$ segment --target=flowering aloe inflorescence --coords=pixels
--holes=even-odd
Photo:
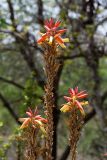
[[[47,119],[41,117],[41,115],[38,115],[38,111],[36,106],[36,108],[33,112],[30,107],[29,109],[28,107],[28,111],[25,113],[29,116],[26,118],[20,118],[19,121],[23,123],[22,124],[20,128],[21,129],[23,129],[22,135],[21,137],[25,144],[24,155],[25,159],[28,160],[37,160],[39,156],[40,157],[43,156],[45,152],[45,148],[43,144],[41,146],[40,141],[40,137],[38,140],[38,137],[42,136],[42,142],[45,139],[46,135],[46,129],[45,131],[46,127]]]
[[[82,99],[87,97],[89,95],[85,92],[87,91],[84,91],[78,92],[78,87],[77,87],[74,89],[70,88],[68,91],[70,95],[70,97],[66,96],[64,96],[64,99],[69,103],[64,104],[62,108],[60,110],[63,112],[67,112],[71,111],[73,107],[77,107],[77,110],[78,108],[83,115],[85,114],[84,111],[83,107],[81,107],[88,104],[88,101],[79,101]]]
[[[45,65],[44,67],[47,79],[47,82],[45,86],[45,93],[44,100],[45,108],[47,112],[47,119],[48,121],[46,129],[46,135],[47,133],[46,140],[46,148],[47,152],[46,153],[46,160],[51,160],[55,158],[56,160],[54,153],[57,151],[53,150],[53,146],[56,145],[55,142],[54,138],[56,134],[56,127],[57,125],[54,118],[58,116],[55,114],[56,110],[56,106],[57,107],[55,102],[56,94],[56,86],[58,73],[60,70],[61,63],[59,59],[57,57],[59,54],[58,46],[60,46],[64,48],[66,47],[64,43],[64,42],[68,42],[70,40],[67,38],[62,38],[61,35],[66,32],[66,29],[59,29],[61,22],[57,20],[56,23],[53,18],[49,18],[51,19],[45,21],[44,26],[44,27],[46,31],[45,33],[41,33],[41,37],[37,42],[39,45],[40,43],[44,51],[44,55],[43,53]]]
[[[62,22],[58,20],[55,22],[53,18],[49,18],[51,19],[45,21],[44,26],[44,27],[46,31],[45,33],[39,33],[41,34],[41,38],[37,41],[38,44],[42,44],[42,48],[44,49],[44,55],[43,53],[45,65],[44,67],[47,79],[47,82],[45,86],[45,90],[44,103],[45,106],[47,119],[43,118],[39,115],[38,114],[37,108],[33,111],[29,108],[27,112],[25,113],[29,116],[26,118],[20,118],[19,121],[22,122],[20,129],[25,129],[26,136],[23,137],[25,137],[27,142],[26,154],[27,159],[32,160],[36,160],[40,155],[41,157],[42,153],[45,158],[43,159],[49,160],[56,159],[55,151],[53,146],[56,145],[56,131],[57,125],[56,121],[58,118],[56,113],[57,109],[56,103],[55,101],[56,95],[56,91],[57,87],[55,87],[58,81],[57,82],[57,77],[60,70],[60,66],[61,66],[57,58],[59,50],[58,51],[57,47],[60,46],[64,49],[66,47],[64,43],[69,42],[69,38],[61,38],[62,34],[66,32],[66,29],[59,29],[61,23]],[[84,106],[88,104],[88,101],[84,101],[82,100],[88,96],[88,95],[85,90],[80,92],[78,91],[78,87],[73,88],[75,89],[70,88],[68,91],[69,91],[70,96],[64,96],[64,97],[67,102],[60,110],[63,112],[70,112],[69,123],[70,138],[69,138],[72,157],[72,160],[76,160],[76,153],[77,143],[79,139],[81,129],[83,125],[83,122],[85,113],[83,107]],[[39,132],[37,131],[42,131],[47,136],[43,136],[45,139],[45,147],[40,147],[40,143],[38,143],[38,137],[36,136],[40,136]],[[79,110],[81,114],[78,114],[78,110]],[[47,126],[45,125],[47,122]]]
[[[45,124],[47,123],[47,119],[41,117],[41,115],[38,115],[38,112],[37,107],[34,112],[29,108],[28,107],[28,111],[25,113],[30,117],[24,118],[20,118],[19,121],[22,122],[23,122],[20,128],[21,129],[26,128],[30,126],[34,128],[38,128],[42,130],[44,132],[45,132],[44,125]]]
[[[66,96],[64,96],[64,97],[67,102],[67,103],[63,105],[63,106],[60,110],[63,112],[68,112],[72,113],[70,115],[69,122],[70,138],[69,137],[70,143],[70,147],[72,156],[72,160],[76,160],[76,155],[77,143],[79,139],[81,129],[83,125],[84,117],[85,113],[83,107],[83,106],[88,104],[88,101],[83,101],[82,99],[87,97],[89,95],[85,92],[87,91],[83,91],[79,92],[78,89],[78,87],[75,87],[75,89],[70,88],[68,91],[70,95],[70,97]],[[78,114],[78,110],[79,110],[81,114]]]
[[[42,43],[46,41],[49,42],[50,46],[53,42],[54,40],[56,44],[62,46],[60,47],[65,48],[66,46],[65,47],[64,42],[69,42],[69,39],[67,38],[61,38],[61,36],[65,31],[66,33],[66,29],[62,29],[60,30],[58,29],[61,23],[62,22],[57,20],[55,23],[53,18],[50,18],[50,20],[46,20],[44,24],[45,24],[44,27],[46,29],[46,33],[39,33],[43,36],[36,42],[38,43]]]

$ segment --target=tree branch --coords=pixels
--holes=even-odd
[[[105,91],[101,98],[101,104],[102,106],[104,102],[107,97],[107,91]]]
[[[99,26],[103,24],[103,23],[107,21],[107,17],[106,17],[103,19],[95,25],[95,29],[94,30],[96,31],[98,27]]]
[[[43,25],[44,23],[43,9],[43,1],[41,0],[37,0],[38,10],[37,17],[39,24]]]
[[[2,81],[13,85],[18,88],[23,89],[25,88],[21,85],[11,80],[5,79],[7,78],[0,77],[0,81]]]
[[[73,54],[75,55],[67,56],[62,56],[58,57],[58,59],[65,60],[73,59],[83,57],[85,56],[82,54]]]
[[[21,40],[22,41],[24,41],[24,37],[22,36],[20,32],[15,31],[7,30],[0,29],[0,33],[9,34],[12,36],[14,36],[14,38],[17,38]]]
[[[25,49],[22,45],[20,48],[21,53],[23,57],[28,65],[28,66],[33,73],[34,77],[36,77],[36,80],[39,86],[41,86],[42,90],[44,88],[45,82],[43,78],[42,77],[41,73],[35,65],[33,55],[31,55],[32,51],[31,53],[30,48],[27,48],[26,44],[25,47],[26,47]]]
[[[13,28],[16,30],[17,26],[15,20],[14,10],[13,5],[11,1],[12,0],[7,0],[9,10],[10,14],[10,19],[12,23]]]
[[[4,106],[9,112],[16,122],[17,124],[21,124],[18,120],[19,118],[16,113],[15,113],[11,107],[10,103],[6,100],[4,96],[0,93],[0,98]]]

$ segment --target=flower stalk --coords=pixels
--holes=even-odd
[[[45,101],[45,105],[47,113],[47,118],[48,122],[47,129],[47,138],[46,142],[47,154],[47,160],[52,160],[52,156],[53,140],[54,128],[53,115],[53,111],[55,106],[56,108],[55,103],[55,101],[54,88],[56,76],[59,68],[59,64],[57,60],[56,61],[57,50],[56,45],[53,43],[51,46],[47,44],[44,44],[45,52],[44,56],[45,64],[45,71],[47,79],[47,83],[45,87],[45,98],[44,96]]]
[[[47,82],[45,88],[45,94],[44,101],[47,114],[47,118],[48,122],[47,129],[46,149],[47,149],[46,156],[46,160],[51,160],[53,159],[52,154],[53,144],[54,126],[55,125],[53,119],[53,114],[55,106],[55,96],[54,89],[56,77],[59,69],[60,64],[57,58],[57,57],[59,54],[58,46],[60,46],[63,48],[65,48],[66,47],[64,43],[64,42],[68,42],[68,41],[67,37],[66,39],[61,38],[61,35],[67,30],[65,29],[59,30],[58,28],[61,22],[59,21],[54,22],[53,18],[52,18],[48,21],[49,20],[45,21],[45,23],[44,28],[46,29],[46,33],[41,33],[41,37],[37,42],[41,45],[44,50],[44,54],[45,70],[46,75],[47,79]]]
[[[87,97],[89,95],[84,91],[78,92],[78,87],[77,87],[74,89],[71,88],[67,91],[69,91],[70,97],[66,96],[64,96],[64,97],[67,102],[67,103],[63,105],[63,106],[60,110],[63,112],[68,112],[70,113],[69,124],[70,137],[69,139],[70,143],[71,159],[72,160],[76,160],[77,144],[77,143],[79,139],[81,130],[83,125],[85,114],[83,107],[84,106],[88,104],[88,102],[87,101],[83,101],[82,99]]]
[[[77,143],[79,139],[82,127],[84,122],[83,119],[84,119],[83,115],[79,114],[78,116],[78,111],[75,109],[74,108],[71,112],[69,120],[69,124],[70,136],[69,138],[70,144],[71,160],[76,160],[77,148]]]
[[[19,121],[23,123],[22,124],[20,128],[21,130],[23,129],[22,135],[21,137],[24,143],[25,143],[24,158],[27,160],[36,160],[41,156],[46,158],[44,154],[46,150],[44,144],[41,144],[40,137],[40,136],[44,137],[46,136],[46,132],[45,128],[46,128],[47,119],[41,117],[41,115],[38,115],[37,107],[34,112],[29,108],[27,112],[25,113],[29,116],[25,118],[20,118]],[[45,139],[42,139],[42,141],[45,141]]]

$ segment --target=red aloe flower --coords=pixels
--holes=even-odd
[[[68,103],[64,105],[61,109],[61,111],[66,112],[70,111],[72,108],[72,107],[76,106],[80,111],[84,116],[84,113],[85,115],[84,110],[82,106],[86,105],[89,103],[86,101],[78,101],[80,100],[87,97],[89,95],[85,92],[87,91],[84,91],[78,92],[78,87],[77,87],[74,89],[70,88],[68,91],[70,95],[70,97],[66,96],[64,96],[65,99]]]
[[[58,30],[58,28],[60,25],[61,21],[58,21],[58,19],[55,23],[53,18],[50,18],[50,20],[46,20],[45,23],[44,28],[46,29],[46,33],[42,34],[44,33],[41,33],[42,37],[36,42],[39,43],[43,43],[44,41],[48,41],[50,45],[51,43],[52,45],[53,40],[59,45],[64,48],[66,47],[64,44],[64,42],[69,42],[69,39],[67,38],[63,39],[62,37],[61,39],[61,35],[65,32],[66,32],[66,29]]]
[[[21,129],[29,127],[30,125],[35,128],[39,128],[43,131],[45,131],[44,128],[44,124],[47,123],[47,119],[41,117],[41,115],[38,115],[37,107],[34,112],[29,108],[28,107],[28,111],[25,113],[30,117],[24,118],[19,118],[19,121],[22,122],[23,122],[20,128]]]

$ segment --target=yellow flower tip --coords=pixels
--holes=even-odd
[[[66,110],[63,106],[60,110],[62,112],[66,112]]]
[[[85,117],[85,113],[84,110],[80,110],[81,113],[83,117]]]
[[[53,36],[50,36],[49,41],[50,46],[51,45],[53,41]]]
[[[89,102],[87,101],[85,101],[80,103],[82,104],[80,105],[85,106],[89,104]]]
[[[26,128],[22,126],[18,129],[21,129]]]
[[[31,120],[28,118],[22,118],[18,119],[22,122],[23,122],[20,128],[21,129],[27,128]]]
[[[87,101],[85,101],[84,104],[87,105],[90,103]]]
[[[69,112],[71,108],[70,105],[66,104],[60,109],[60,111],[66,113],[64,112]]]
[[[43,135],[46,135],[46,131],[44,127],[45,126],[40,126],[41,132],[42,130]]]
[[[66,47],[63,43],[59,43],[59,44],[62,48],[66,48]]]
[[[65,38],[64,37],[63,42],[69,42],[69,38]]]
[[[20,128],[21,129],[27,128],[29,126],[25,125],[22,124]]]

